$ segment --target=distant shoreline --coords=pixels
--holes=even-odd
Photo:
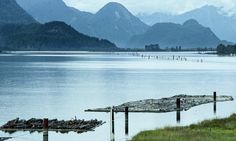
[[[200,51],[191,50],[175,51],[153,51],[137,50],[117,50],[115,51],[0,51],[0,54],[37,54],[41,53],[45,54],[49,54],[53,53],[58,54],[76,54],[81,53],[79,54],[84,53],[114,53],[118,52],[120,53],[124,52],[122,53],[131,52],[138,52],[155,53],[161,53],[166,52],[171,53],[188,52],[192,52],[200,54],[210,54],[214,55],[218,53],[215,51],[202,51],[198,52]]]

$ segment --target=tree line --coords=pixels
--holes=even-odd
[[[235,56],[236,52],[236,45],[227,45],[227,46],[223,44],[221,44],[217,46],[217,54],[222,55],[229,55],[234,54]]]

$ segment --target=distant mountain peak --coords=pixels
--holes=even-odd
[[[211,5],[205,5],[199,8],[200,9],[211,11],[217,11],[221,10],[222,7],[218,7]]]
[[[126,18],[130,18],[131,14],[126,7],[125,8],[122,4],[115,2],[111,2],[109,3],[108,3],[102,8],[97,12],[97,15],[103,15],[110,16],[114,17],[118,19],[122,17]]]
[[[198,21],[194,19],[190,19],[186,21],[182,24],[185,26],[191,26],[200,25]]]
[[[193,19],[191,19],[186,21],[183,25],[171,23],[158,23],[149,28],[148,31],[143,34],[137,35],[132,37],[129,43],[131,48],[132,47],[142,47],[142,49],[145,45],[154,44],[158,44],[162,47],[170,47],[181,46],[184,48],[188,48],[209,47],[215,47],[221,42],[219,38],[208,28],[203,26]]]
[[[130,12],[126,7],[119,3],[113,2],[109,2],[111,3],[108,3],[97,12],[92,20],[92,24],[94,29],[93,32],[93,36],[96,36],[108,39],[112,41],[113,41],[120,46],[125,46],[128,39],[134,35],[140,34],[145,32],[148,27],[148,26],[141,21]]]
[[[123,5],[117,2],[111,2],[107,3],[104,7],[108,8],[121,9],[126,9]]]
[[[220,8],[212,5],[207,5],[209,4],[205,5],[199,8],[202,9],[208,9],[215,10]]]
[[[205,5],[201,7],[193,10],[188,12],[199,12],[207,14],[213,13],[211,14],[218,13],[219,13],[223,11],[222,8],[223,7],[218,7],[210,5]]]

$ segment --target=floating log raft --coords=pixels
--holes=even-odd
[[[95,120],[91,120],[87,121],[83,120],[72,120],[66,121],[62,120],[60,121],[56,119],[51,119],[53,120],[48,120],[48,131],[54,131],[62,133],[67,133],[71,131],[79,133],[81,133],[89,131],[93,131],[95,128],[100,126],[104,124],[106,122]],[[38,131],[36,132],[41,132],[44,130],[43,123],[43,119],[37,119],[33,118],[28,120],[22,120],[18,118],[15,119],[10,121],[9,121],[4,125],[0,127],[0,130],[10,133],[13,133],[17,131],[28,131],[33,132]]]
[[[198,95],[194,96],[188,95],[178,95],[173,97],[158,99],[150,99],[137,101],[129,102],[125,103],[121,105],[115,106],[113,108],[115,112],[123,112],[125,111],[125,107],[128,107],[129,108],[129,112],[147,112],[160,113],[177,111],[176,104],[176,99],[179,98],[180,98],[181,101],[179,102],[181,103],[180,110],[181,111],[185,110],[185,111],[195,106],[198,106],[204,104],[216,102],[233,101],[233,97],[231,96],[218,96],[216,97],[216,101],[214,101],[214,97],[209,95]],[[100,108],[84,110],[87,112],[108,112],[110,111],[110,107],[105,107],[107,108]]]
[[[3,141],[8,140],[13,138],[11,137],[0,137],[0,141]]]

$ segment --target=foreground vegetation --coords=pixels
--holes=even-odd
[[[236,114],[234,114],[227,118],[221,119],[207,120],[200,123],[184,127],[169,127],[162,129],[155,130],[149,131],[145,131],[140,133],[133,138],[132,141],[191,141],[236,141]]]

